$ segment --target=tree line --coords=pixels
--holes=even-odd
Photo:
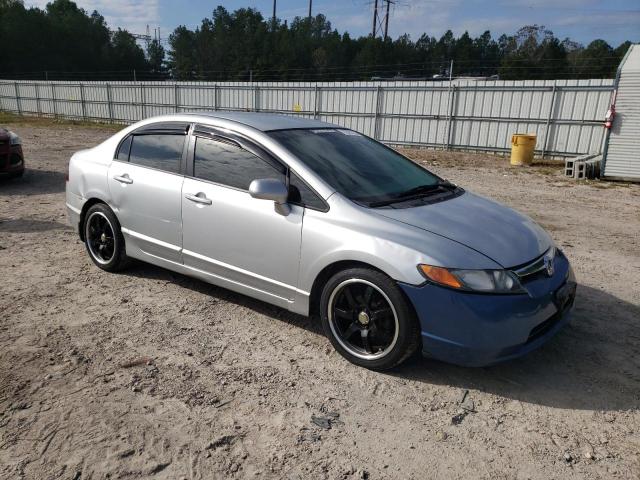
[[[488,30],[474,39],[466,32],[457,37],[449,30],[439,38],[424,34],[415,41],[405,34],[395,39],[364,36],[354,38],[333,28],[329,20],[322,14],[309,18],[296,17],[292,22],[266,19],[254,8],[241,8],[231,12],[220,5],[193,30],[180,25],[169,36],[167,56],[159,39],[148,41],[144,50],[132,34],[123,29],[111,30],[97,10],[89,14],[70,0],[54,0],[43,9],[25,8],[21,0],[0,0],[0,44],[5,46],[0,71],[3,75],[34,76],[50,71],[50,78],[129,79],[137,72],[137,79],[213,80],[284,80],[355,80],[415,78],[447,78],[450,73],[454,76],[495,77],[503,79],[611,78],[631,42],[614,47],[599,38],[584,46],[567,38],[561,40],[542,25],[524,26],[515,33],[494,38]]]
[[[127,31],[119,28],[113,31],[108,28],[104,18],[96,11],[90,14],[70,0],[56,0],[47,4],[45,9],[24,7],[22,0],[0,0],[0,45],[2,49],[0,71],[4,77],[11,76],[42,79],[42,75],[51,72],[51,79],[72,78],[100,79],[103,75],[109,79],[130,78],[130,71],[137,70],[144,72],[164,72],[164,50],[157,40],[151,42],[145,53],[133,35]]]
[[[397,77],[422,78],[447,77],[453,60],[453,76],[498,76],[503,79],[600,78],[613,76],[620,61],[631,42],[626,42],[614,49],[603,40],[595,40],[585,47],[568,39],[561,41],[541,25],[525,26],[513,35],[503,35],[495,40],[488,30],[474,39],[467,32],[456,38],[450,30],[438,39],[425,34],[415,41],[405,34],[394,40],[367,36],[352,38],[347,32],[340,34],[322,14],[308,18],[296,18],[290,24],[263,18],[260,12],[253,9],[239,9],[231,13],[223,7],[217,7],[210,18],[205,18],[194,31],[180,25],[171,35],[168,63],[174,76],[179,79],[238,80],[354,80]]]

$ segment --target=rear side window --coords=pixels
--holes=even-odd
[[[132,140],[129,158],[130,163],[153,168],[173,173],[179,173],[185,138],[185,135],[165,134],[146,134],[144,135],[133,135]]]
[[[290,171],[289,201],[293,203],[303,205],[303,206],[319,210],[326,210],[327,207],[323,200],[294,173]]]
[[[284,181],[284,175],[273,166],[254,154],[232,143],[216,139],[197,137],[195,146],[194,165],[194,177],[206,180],[227,186],[247,190],[251,182],[256,179],[269,178],[276,178]]]
[[[132,136],[128,136],[120,145],[116,157],[117,160],[127,162],[129,159],[129,154],[132,138]]]

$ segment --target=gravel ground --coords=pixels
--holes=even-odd
[[[580,183],[564,179],[560,167],[551,164],[519,169],[509,167],[504,157],[416,150],[408,154],[453,181],[527,213],[549,230],[572,261],[580,285],[573,323],[541,349],[519,360],[489,368],[467,369],[419,358],[388,374],[374,373],[349,364],[334,352],[317,322],[228,291],[142,263],[121,274],[107,274],[92,265],[80,241],[67,225],[64,207],[64,172],[71,153],[107,138],[113,129],[42,123],[11,125],[24,139],[28,170],[23,179],[0,182],[0,478],[361,478],[478,478],[505,479],[640,478],[640,186],[592,181]]]

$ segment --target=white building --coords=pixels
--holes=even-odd
[[[640,44],[634,44],[628,50],[618,69],[615,85],[614,99],[616,112],[611,130],[605,141],[602,164],[605,178],[640,181]]]

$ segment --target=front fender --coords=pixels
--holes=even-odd
[[[473,268],[482,269],[501,268],[495,262],[478,252],[450,239],[411,226],[353,209],[339,208],[334,204],[328,213],[306,210],[303,226],[298,288],[305,292],[310,292],[314,282],[320,272],[330,264],[342,261],[356,261],[369,264],[383,272],[395,280],[414,285],[418,285],[424,282],[424,278],[417,269],[417,265],[422,263],[453,268]]]
[[[383,272],[393,279],[414,285],[422,284],[425,279],[421,276],[416,267],[421,261],[422,256],[418,253],[390,243],[383,242],[378,239],[371,238],[370,249],[365,250],[355,249],[347,245],[339,247],[332,251],[326,252],[320,257],[305,264],[304,252],[301,264],[300,290],[310,294],[313,285],[317,277],[326,267],[339,262],[348,261],[365,263]],[[380,250],[386,251],[387,255],[383,258],[373,253]],[[412,265],[413,268],[406,269],[406,265]]]
[[[298,296],[293,308],[299,313],[306,313],[312,288],[320,273],[327,267],[338,262],[349,261],[362,262],[380,270],[394,280],[411,285],[419,285],[426,281],[416,267],[421,263],[452,268],[494,269],[501,267],[484,255],[462,244],[442,236],[374,214],[335,194],[329,199],[330,209],[327,213],[307,209],[304,216],[302,232],[298,280]]]

